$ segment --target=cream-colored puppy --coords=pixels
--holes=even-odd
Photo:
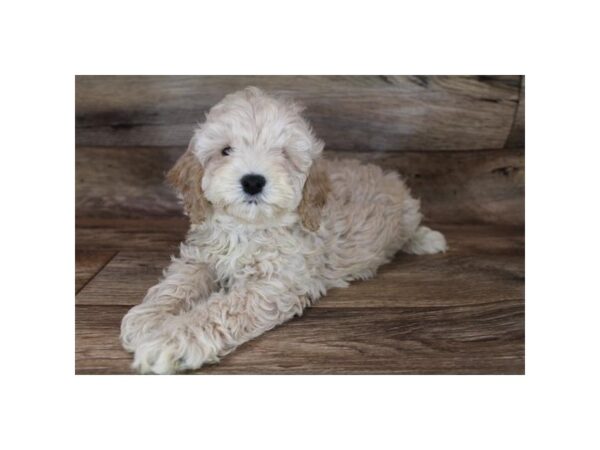
[[[347,287],[350,280],[372,277],[379,266],[390,260],[398,250],[416,254],[436,253],[447,249],[443,235],[420,225],[419,201],[413,198],[396,172],[384,173],[380,167],[351,160],[329,162],[320,158],[324,143],[317,139],[295,103],[270,96],[256,88],[248,88],[227,96],[209,112],[204,123],[195,132],[188,149],[168,174],[168,179],[179,192],[186,212],[191,219],[191,227],[178,256],[165,271],[163,280],[150,289],[142,303],[131,309],[122,321],[121,337],[124,347],[135,354],[133,366],[141,372],[168,373],[201,367],[204,363],[214,363],[241,344],[298,315],[333,287]]]

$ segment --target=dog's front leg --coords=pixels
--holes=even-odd
[[[207,301],[195,305],[191,310],[177,316],[171,317],[166,323],[162,334],[155,339],[143,342],[138,348],[135,355],[134,367],[142,372],[155,373],[172,373],[179,370],[199,369],[203,364],[217,362],[220,357],[230,352],[241,344],[290,319],[295,315],[300,315],[305,307],[310,303],[306,295],[293,293],[284,283],[271,279],[267,281],[253,281],[242,287],[235,287],[227,292],[213,293]]]
[[[164,278],[156,285],[149,289],[142,303],[132,308],[124,317],[121,324],[121,342],[126,350],[133,352],[141,342],[160,332],[163,325],[168,318],[192,308],[195,303],[202,299],[207,299],[215,289],[214,274],[207,264],[183,257],[174,259],[164,273]]]

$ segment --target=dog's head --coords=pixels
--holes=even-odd
[[[280,219],[292,212],[297,211],[303,225],[313,231],[319,228],[321,211],[324,206],[329,189],[327,175],[319,160],[324,144],[317,139],[306,120],[301,115],[301,108],[295,103],[270,96],[256,88],[250,87],[227,96],[210,110],[204,123],[196,130],[187,150],[167,175],[168,180],[180,193],[186,212],[194,225],[203,222],[209,214],[217,212],[229,215],[244,223],[261,224],[277,224]]]

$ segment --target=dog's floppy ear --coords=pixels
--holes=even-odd
[[[303,189],[303,196],[298,208],[298,212],[304,227],[311,231],[317,231],[320,226],[321,214],[326,202],[330,189],[330,183],[324,162],[319,158],[313,162]]]
[[[192,224],[199,224],[203,222],[210,210],[210,204],[204,195],[201,185],[204,170],[200,162],[192,152],[193,144],[194,140],[192,139],[187,150],[178,160],[174,166],[167,174],[167,182],[176,189],[180,195],[182,199],[185,212],[190,218]]]

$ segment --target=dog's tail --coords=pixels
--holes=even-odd
[[[418,255],[439,253],[447,251],[447,245],[445,237],[440,232],[432,230],[430,228],[423,226],[419,226],[415,233],[406,243],[402,248],[404,252]]]

